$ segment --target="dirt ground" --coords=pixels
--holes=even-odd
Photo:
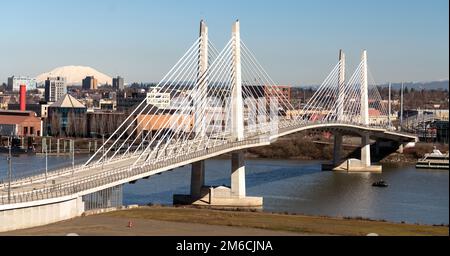
[[[34,228],[3,233],[1,235],[48,235],[63,236],[73,233],[83,236],[287,236],[310,235],[333,235],[364,236],[373,233],[383,236],[449,236],[449,226],[434,226],[396,223],[369,220],[297,215],[274,214],[261,212],[231,211],[204,209],[200,209],[189,207],[161,207],[155,206],[115,211],[96,215],[92,215]]]
[[[267,230],[252,228],[235,227],[212,225],[189,223],[184,223],[154,220],[145,219],[127,218],[109,217],[101,215],[95,215],[93,216],[82,217],[45,226],[10,232],[0,233],[0,235],[17,236],[64,236],[75,233],[81,236],[233,236],[237,235],[246,236],[285,236],[302,235],[297,233]],[[132,223],[132,228],[128,227],[130,220]]]

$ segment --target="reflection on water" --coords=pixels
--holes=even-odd
[[[271,212],[287,212],[314,215],[361,217],[401,222],[435,224],[449,223],[449,174],[448,170],[441,171],[416,169],[412,166],[397,168],[392,168],[384,166],[382,174],[371,174],[367,173],[353,174],[326,172],[322,172],[320,162],[279,160],[247,160],[246,165],[246,173],[247,195],[264,197],[264,210]],[[135,184],[126,184],[124,188],[124,195],[123,199],[125,204],[143,204],[154,203],[171,205],[173,194],[187,194],[190,190],[190,165],[163,174],[154,176],[147,180],[140,180]],[[206,165],[206,184],[211,185],[230,185],[229,171],[232,163],[228,160],[207,160]],[[13,159],[13,172],[18,176],[45,169],[45,157],[24,155]],[[49,168],[71,164],[71,157],[49,157]],[[7,171],[7,163],[5,154],[0,154],[0,179],[6,177]],[[390,186],[386,188],[372,187],[372,183],[381,179],[387,181]],[[76,162],[84,162],[88,157],[77,157]]]
[[[270,212],[287,212],[314,215],[362,217],[400,222],[435,224],[449,223],[449,171],[416,170],[414,166],[395,168],[384,167],[383,174],[360,173],[356,174],[322,172],[320,162],[264,160],[247,160],[246,166],[247,195],[264,197],[264,210]],[[144,204],[150,203],[171,204],[173,194],[184,194],[189,193],[190,176],[190,165],[164,174],[152,177],[148,180],[140,180],[135,185],[127,184],[124,189],[124,203],[129,204],[135,203]],[[211,185],[229,185],[230,160],[208,160],[206,164],[206,184]],[[372,187],[372,183],[381,179],[387,181],[390,186],[386,188]]]
[[[45,173],[45,155],[36,155],[20,154],[18,155],[13,155],[12,160],[12,174],[13,178],[17,178],[24,177],[34,174]],[[48,156],[48,170],[72,166],[72,160],[71,156]],[[8,169],[7,154],[0,154],[0,181],[8,176]],[[74,164],[79,164],[83,163],[88,159],[88,155],[77,155],[74,159]]]

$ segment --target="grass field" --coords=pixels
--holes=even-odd
[[[375,233],[384,236],[449,236],[449,228],[446,226],[433,226],[409,224],[393,223],[377,221],[342,218],[335,218],[295,215],[277,214],[257,212],[232,211],[214,210],[207,209],[163,207],[143,207],[136,209],[124,210],[106,213],[101,215],[102,216],[121,218],[148,219],[175,222],[194,223],[238,227],[255,228],[278,231],[285,231],[306,234],[318,234],[335,235],[364,236],[370,233]]]

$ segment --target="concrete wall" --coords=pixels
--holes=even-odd
[[[44,225],[69,219],[79,216],[84,212],[84,204],[81,197],[61,202],[37,206],[7,210],[0,211],[0,232],[16,230]]]

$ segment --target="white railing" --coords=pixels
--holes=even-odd
[[[148,177],[162,171],[161,169],[191,161],[193,159],[202,157],[222,151],[244,146],[259,144],[265,142],[259,138],[249,140],[230,142],[226,143],[210,148],[190,153],[182,156],[176,155],[171,157],[167,156],[161,160],[135,168],[125,167],[105,171],[78,179],[75,181],[66,182],[49,186],[49,187],[22,192],[13,192],[8,200],[8,195],[0,196],[0,204],[13,204],[54,198],[71,195],[117,182],[142,174],[148,174]]]
[[[156,173],[162,168],[180,163],[187,162],[193,159],[221,151],[247,145],[258,144],[268,140],[271,131],[266,129],[259,131],[252,129],[247,130],[246,137],[252,138],[242,141],[236,141],[224,140],[218,143],[216,141],[204,146],[206,149],[190,151],[185,151],[186,146],[192,149],[194,145],[198,148],[198,143],[203,143],[200,141],[194,141],[182,142],[178,144],[170,145],[164,150],[156,153],[152,163],[145,161],[139,167],[133,168],[128,166],[115,169],[107,170],[78,179],[76,181],[64,182],[60,184],[53,184],[48,187],[24,192],[12,192],[9,202],[6,195],[0,197],[0,204],[18,203],[51,198],[69,195],[135,176],[139,174],[148,173],[150,176]],[[306,122],[303,120],[288,119],[278,123],[277,130],[281,133],[305,127],[325,124],[348,125],[367,128],[368,129],[385,129],[387,128],[379,125],[364,125],[360,123],[336,121],[324,121]],[[47,177],[48,180],[79,173],[94,169],[101,166],[104,163],[98,163],[87,166],[77,165],[75,168],[69,167],[48,172]],[[45,174],[40,174],[34,176],[12,181],[12,187],[18,187],[31,184],[37,182],[43,182],[45,179]],[[120,158],[116,161],[123,161],[137,156],[132,153],[129,157]],[[7,188],[7,183],[0,183],[0,188]],[[111,162],[107,165],[113,165]],[[214,147],[210,147],[212,143]]]

